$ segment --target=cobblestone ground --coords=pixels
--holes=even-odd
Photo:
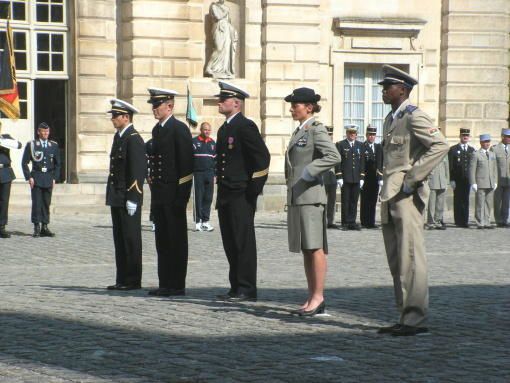
[[[123,293],[104,290],[115,278],[110,216],[55,216],[51,227],[58,235],[54,238],[33,239],[25,214],[12,216],[8,227],[14,234],[10,240],[0,240],[0,382],[360,382],[510,382],[510,257],[508,229],[482,230],[449,228],[445,231],[426,231],[430,271],[430,333],[417,337],[397,338],[375,334],[378,326],[394,323],[397,318],[380,230],[353,232],[329,231],[330,252],[327,286],[327,316],[303,319],[288,314],[305,296],[302,256],[287,252],[285,216],[281,214],[259,214],[256,219],[259,256],[259,301],[255,303],[229,304],[215,301],[214,296],[227,290],[227,263],[222,249],[219,230],[209,233],[190,232],[190,255],[187,296],[174,299],[147,297],[147,289],[157,284],[153,233],[144,225],[144,290]]]

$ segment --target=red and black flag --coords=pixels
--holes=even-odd
[[[0,53],[0,111],[7,117],[11,119],[18,119],[20,116],[19,95],[17,86],[15,64],[13,45],[12,31],[10,27],[9,21],[7,21],[7,27],[5,37],[2,42],[2,50]]]

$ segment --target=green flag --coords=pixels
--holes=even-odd
[[[189,85],[187,88],[187,104],[186,119],[191,126],[195,127],[198,125],[197,118],[197,114],[195,109],[193,105],[193,102],[192,97],[189,90]]]

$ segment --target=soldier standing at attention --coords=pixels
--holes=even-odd
[[[55,234],[49,230],[48,225],[50,221],[50,207],[53,188],[57,180],[59,180],[61,167],[60,156],[58,145],[55,141],[49,140],[50,128],[45,122],[39,124],[37,131],[38,138],[27,143],[22,159],[22,167],[25,179],[28,181],[31,189],[32,205],[31,221],[34,225],[33,237],[41,237],[39,236],[53,237]],[[32,162],[32,169],[30,170],[28,164]]]
[[[381,192],[381,218],[383,235],[389,267],[392,274],[396,301],[400,314],[399,322],[392,326],[379,328],[379,333],[397,336],[411,336],[429,331],[424,325],[426,321],[428,309],[428,296],[427,263],[423,239],[424,221],[423,213],[428,197],[428,187],[425,181],[430,172],[441,162],[448,150],[448,145],[438,128],[433,126],[431,119],[417,107],[410,104],[409,95],[417,81],[405,72],[389,65],[383,65],[384,78],[379,84],[383,86],[382,97],[385,104],[390,104],[392,109],[385,119],[383,133],[383,149],[384,153],[383,184]]]
[[[141,208],[143,201],[143,182],[146,174],[147,160],[144,141],[133,126],[133,114],[138,113],[137,109],[127,102],[117,99],[112,99],[110,112],[112,124],[116,130],[110,154],[110,172],[107,183],[106,196],[106,205],[110,206],[112,220],[116,267],[116,283],[107,287],[108,290],[132,290],[141,288],[142,268]]]
[[[218,211],[219,221],[223,245],[229,264],[229,272],[230,290],[217,298],[230,302],[251,301],[257,300],[257,256],[254,223],[254,218],[258,196],[262,191],[268,176],[270,157],[269,152],[255,123],[244,116],[241,111],[244,99],[250,97],[247,92],[229,83],[220,81],[219,85],[220,89],[218,104],[219,113],[226,117],[226,122],[218,129],[217,142],[217,183],[218,187],[216,207]]]
[[[363,147],[362,143],[356,140],[358,129],[357,125],[346,125],[346,134],[347,138],[335,144],[338,151],[341,157],[341,162],[335,168],[338,185],[341,189],[341,221],[343,230],[360,230],[360,226],[356,224],[357,208],[360,191],[363,187],[365,174],[365,157],[363,154]]]
[[[446,226],[443,220],[444,207],[447,187],[449,178],[449,169],[448,158],[446,155],[442,161],[432,172],[429,176],[428,180],[430,191],[428,206],[427,229],[434,229],[445,230]]]
[[[196,231],[211,231],[214,229],[209,222],[210,218],[210,212],[214,189],[214,180],[216,168],[216,142],[210,137],[211,131],[211,125],[207,122],[203,122],[200,127],[200,135],[193,138],[194,166],[193,174],[195,205],[195,225]]]
[[[470,129],[460,128],[460,142],[449,149],[448,157],[450,170],[450,184],[453,190],[454,212],[454,224],[458,227],[468,228],[469,212],[469,195],[471,187],[469,181],[469,166],[471,154],[476,150],[468,144],[470,137]]]
[[[0,238],[9,238],[12,236],[4,229],[8,222],[8,210],[10,197],[10,193],[12,181],[16,178],[11,166],[10,149],[21,149],[22,143],[15,139],[8,134],[0,134]],[[1,131],[1,122],[0,124],[0,133]]]
[[[475,199],[475,218],[478,229],[493,229],[490,223],[491,213],[491,203],[493,199],[494,190],[497,188],[497,171],[496,156],[493,152],[489,150],[490,146],[491,138],[489,134],[482,134],[480,137],[480,144],[481,148],[477,151],[473,152],[471,156],[469,177],[472,189],[476,194]]]
[[[502,129],[501,137],[503,141],[492,147],[492,150],[496,156],[498,175],[497,187],[494,193],[494,211],[496,222],[498,227],[510,227],[509,211],[510,207],[510,129]]]
[[[158,266],[159,288],[150,290],[148,295],[159,296],[185,296],[185,281],[187,272],[188,256],[188,242],[186,208],[190,196],[192,183],[193,157],[192,136],[187,126],[173,116],[175,91],[156,88],[149,88],[150,97],[147,102],[152,104],[153,115],[158,121],[152,131],[152,157],[150,162],[151,198],[151,206],[154,216],[156,246],[158,258]]]
[[[377,228],[375,223],[376,207],[380,187],[382,186],[383,149],[381,144],[375,142],[377,132],[377,128],[369,125],[366,129],[366,140],[362,145],[362,152],[365,158],[364,183],[361,193],[360,210],[360,220],[363,227],[370,229]]]

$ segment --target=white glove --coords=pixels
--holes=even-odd
[[[378,184],[381,188],[383,185],[383,180],[379,180],[378,183]]]
[[[478,186],[477,188],[477,184],[472,184],[471,187],[474,192],[477,192]]]
[[[454,181],[450,181],[450,185],[453,190],[456,188],[456,182]]]
[[[126,202],[126,206],[127,212],[129,216],[133,216],[135,213],[137,208],[137,204],[131,201],[127,200]]]
[[[402,187],[402,191],[406,194],[411,194],[413,193],[413,189],[412,189],[405,183],[403,183]]]
[[[343,183],[344,183],[343,179],[338,179],[337,182],[338,187],[341,188],[343,187]]]
[[[497,187],[497,184],[494,184],[494,189],[498,188]]]
[[[312,182],[315,181],[315,177],[312,176],[309,172],[306,167],[303,170],[301,177],[304,180],[308,182]]]
[[[360,189],[362,189],[364,184],[364,180],[360,180]]]

